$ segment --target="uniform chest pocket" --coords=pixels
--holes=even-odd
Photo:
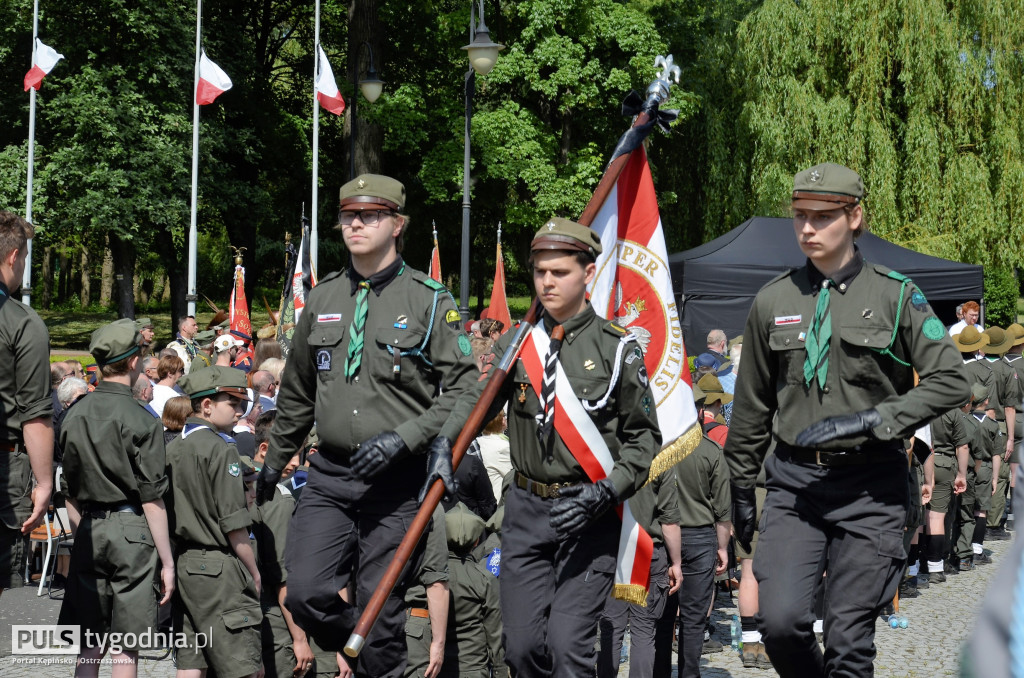
[[[843,363],[841,371],[843,381],[855,384],[878,384],[892,368],[898,365],[891,356],[881,354],[889,347],[892,336],[892,328],[868,325],[843,325],[841,329],[841,342],[843,353]]]
[[[786,384],[799,385],[804,385],[804,365],[806,354],[803,328],[798,327],[784,327],[780,328],[772,328],[769,333],[769,347],[778,360],[780,377],[784,379]]]
[[[415,378],[419,370],[429,367],[430,361],[425,349],[426,329],[409,327],[405,329],[388,328],[376,332],[377,353],[374,357],[373,371],[377,377],[408,383]]]
[[[346,327],[341,322],[331,323],[313,323],[307,338],[307,342],[310,358],[316,370],[321,382],[332,380],[339,372],[343,371],[345,354],[341,346],[344,340]]]

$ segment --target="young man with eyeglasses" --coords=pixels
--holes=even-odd
[[[451,411],[460,393],[474,387],[478,374],[452,297],[442,285],[406,265],[400,254],[408,218],[400,213],[405,203],[405,186],[390,177],[365,173],[341,187],[339,227],[350,256],[349,268],[323,278],[311,293],[295,331],[288,369],[283,372],[277,400],[278,413],[257,491],[260,503],[273,499],[281,470],[302,444],[315,420],[320,441],[319,452],[312,457],[308,481],[289,528],[286,562],[288,571],[287,604],[299,625],[326,649],[340,652],[418,508],[425,483],[439,477],[451,486],[451,446],[466,418]],[[396,586],[363,649],[356,670],[360,675],[401,676],[406,664],[404,592],[409,582],[405,579]],[[357,561],[355,606],[343,601],[338,593],[348,585],[353,561]],[[417,572],[416,555],[407,572]]]

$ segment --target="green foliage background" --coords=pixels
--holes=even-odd
[[[754,215],[784,216],[793,172],[820,161],[843,162],[861,172],[870,191],[865,205],[874,232],[905,247],[986,267],[991,314],[999,315],[1014,290],[1014,270],[1022,259],[1024,172],[1024,5],[1016,0],[502,0],[485,4],[492,38],[507,45],[491,75],[476,78],[472,136],[472,293],[486,297],[493,270],[496,225],[502,222],[510,295],[527,295],[526,252],[532,232],[548,215],[578,216],[593,191],[615,141],[629,122],[617,114],[624,95],[652,80],[654,55],[672,52],[684,75],[667,106],[682,112],[671,136],[652,135],[649,151],[671,251],[691,247],[723,233]],[[38,98],[35,210],[42,245],[100,250],[110,236],[132,243],[142,278],[183,271],[189,205],[195,4],[184,0],[95,0],[77,4],[42,0],[41,38],[66,56],[46,79]],[[313,4],[294,0],[220,0],[205,6],[204,47],[232,77],[236,87],[202,111],[199,223],[204,245],[199,291],[224,303],[230,283],[229,245],[247,247],[250,288],[267,291],[273,303],[283,272],[283,232],[296,232],[302,208],[319,210],[321,272],[343,266],[345,254],[332,230],[337,189],[348,177],[349,119],[321,112],[320,204],[310,206]],[[349,17],[372,11],[380,28],[375,64],[387,85],[376,104],[359,101],[359,123],[380,129],[379,167],[407,184],[412,222],[405,254],[413,266],[427,266],[431,221],[438,225],[443,271],[457,289],[462,180],[464,44],[468,43],[469,1],[443,0],[403,3],[390,0],[323,0],[321,39],[346,98],[355,92],[344,73],[358,55],[349,53]],[[0,207],[22,211],[24,204],[28,97],[20,88],[31,50],[31,1],[0,0]]]

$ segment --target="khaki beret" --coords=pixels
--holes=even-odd
[[[244,400],[249,400],[245,375],[241,370],[231,367],[215,365],[195,372],[191,372],[179,380],[177,385],[192,399],[200,398],[214,395],[218,393],[228,393]]]
[[[461,550],[474,544],[483,533],[485,524],[483,520],[469,509],[465,504],[459,502],[445,514],[445,526],[448,544],[450,548]]]
[[[246,483],[255,480],[261,470],[261,467],[255,463],[253,459],[245,455],[240,455],[240,463],[243,479]]]
[[[203,330],[197,333],[194,337],[194,342],[200,346],[204,346],[216,340],[217,334],[215,330],[209,329],[211,330]]]
[[[858,173],[844,166],[832,163],[822,163],[795,174],[792,197],[792,207],[796,209],[823,210],[834,209],[848,205],[856,205],[863,199],[865,191],[862,180]]]
[[[597,233],[591,228],[564,218],[553,217],[537,232],[531,243],[531,251],[554,250],[577,251],[588,252],[596,257],[602,252],[601,240]]]
[[[149,327],[151,330],[154,326],[153,321],[148,317],[146,318],[139,318],[135,320],[135,324],[136,328],[140,330]]]
[[[98,328],[92,333],[89,350],[99,366],[112,364],[136,354],[140,349],[141,336],[136,328],[136,321],[129,319],[121,319]]]
[[[341,209],[354,210],[389,208],[396,211],[401,211],[405,205],[406,193],[404,185],[400,182],[388,176],[373,174],[363,174],[341,186],[339,193],[339,200]]]
[[[989,389],[985,384],[975,381],[971,387],[971,393],[972,401],[976,404],[980,404],[989,397]]]

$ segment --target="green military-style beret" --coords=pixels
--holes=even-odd
[[[587,252],[596,257],[603,251],[599,235],[591,228],[564,218],[552,217],[536,234],[531,243],[531,251],[554,250],[580,251]]]
[[[153,321],[149,318],[139,318],[135,320],[135,325],[136,329],[140,330],[146,328],[153,329],[154,326]]]
[[[706,374],[698,380],[697,385],[704,395],[706,403],[711,404],[717,401],[721,401],[723,405],[732,402],[734,396],[725,392],[717,376],[713,374]]]
[[[213,329],[200,331],[196,334],[193,339],[195,343],[201,346],[204,346],[214,341],[217,336],[217,332]]]
[[[448,544],[451,548],[460,550],[473,545],[483,533],[485,524],[483,520],[469,509],[464,503],[459,502],[445,514],[445,526]]]
[[[99,328],[92,333],[89,350],[99,366],[112,364],[136,354],[140,349],[141,336],[136,328],[135,321],[130,319],[121,319]]]
[[[386,208],[396,211],[401,211],[405,204],[406,194],[404,184],[390,177],[374,174],[362,174],[342,186],[339,192],[340,208],[347,210],[377,209]]]
[[[985,384],[975,381],[971,387],[971,398],[973,403],[978,404],[984,402],[989,396],[989,389]]]
[[[863,199],[865,191],[862,179],[858,173],[844,166],[832,163],[822,163],[795,174],[792,197],[792,205],[793,209],[826,210],[835,209],[849,205],[856,205]]]
[[[991,326],[983,332],[989,339],[989,343],[984,349],[985,354],[1001,356],[1007,352],[1014,344],[1015,337],[1009,334],[1008,332],[997,326]]]
[[[251,457],[244,455],[240,455],[240,459],[241,473],[245,482],[255,481],[261,469],[261,466],[257,465]]]
[[[241,370],[231,367],[214,365],[196,372],[191,372],[179,380],[177,384],[191,399],[203,398],[220,393],[228,393],[249,401],[245,374]]]

